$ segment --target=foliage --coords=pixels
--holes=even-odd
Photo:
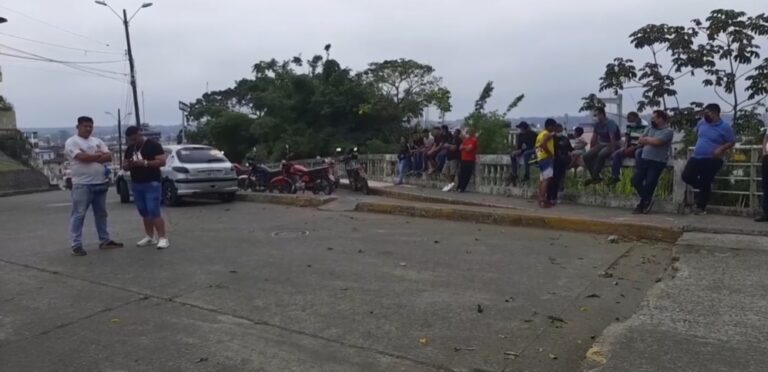
[[[607,106],[600,98],[598,98],[596,94],[592,93],[585,97],[582,97],[582,105],[578,112],[585,112],[590,113],[599,107],[604,108]]]
[[[441,79],[435,75],[432,67],[410,60],[397,60],[372,63],[366,71],[355,73],[330,57],[331,45],[324,47],[325,56],[316,55],[305,61],[299,56],[283,61],[273,59],[257,62],[253,67],[253,77],[242,79],[229,88],[205,94],[190,105],[190,117],[197,127],[187,135],[194,143],[207,143],[221,148],[234,162],[246,157],[267,161],[278,161],[286,157],[305,158],[329,155],[339,146],[393,144],[406,130],[405,124],[418,117],[426,106],[434,104],[443,112],[450,112],[450,91],[440,85]]]
[[[499,154],[508,152],[509,147],[507,134],[511,124],[507,117],[511,111],[519,105],[523,100],[525,96],[521,94],[514,99],[507,107],[505,111],[501,113],[495,110],[488,112],[485,108],[489,99],[491,98],[494,90],[493,82],[489,80],[484,87],[478,99],[475,104],[475,110],[464,119],[467,125],[476,130],[479,134],[478,141],[481,154]]]
[[[0,96],[0,111],[12,111],[14,106],[1,95]]]
[[[642,98],[637,103],[637,109],[641,112],[647,109],[664,109],[670,112],[674,129],[690,131],[703,104],[697,102],[682,106],[675,83],[682,78],[696,78],[698,72],[703,86],[712,88],[714,94],[725,106],[724,112],[733,115],[734,127],[738,134],[747,137],[755,135],[756,123],[752,108],[768,99],[768,57],[761,59],[759,41],[768,37],[768,17],[765,13],[750,17],[746,13],[733,10],[716,9],[704,20],[694,19],[688,27],[663,24],[649,24],[630,34],[631,43],[636,49],[649,51],[650,60],[640,65],[631,59],[618,57],[608,64],[600,81],[600,92],[610,91],[616,94],[627,89],[640,89]]]

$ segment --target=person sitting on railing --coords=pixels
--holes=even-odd
[[[724,158],[729,150],[735,146],[736,139],[731,125],[720,118],[721,109],[719,105],[713,103],[704,107],[704,118],[698,123],[696,130],[698,138],[694,150],[693,156],[688,161],[684,169],[682,176],[683,181],[692,187],[699,190],[698,197],[695,202],[696,206],[693,213],[697,215],[706,215],[706,208],[710,200],[712,184],[716,175],[724,164]]]
[[[586,168],[590,173],[591,178],[585,181],[585,186],[596,184],[602,182],[601,173],[607,159],[617,148],[620,135],[618,126],[615,121],[607,118],[605,109],[601,107],[596,107],[593,112],[594,118],[594,126],[589,151],[583,155],[583,160]]]
[[[424,163],[424,149],[425,143],[424,138],[420,132],[414,131],[412,139],[412,147],[411,145],[413,151],[411,173],[418,175],[423,171]]]
[[[635,173],[632,179],[632,183],[640,198],[640,202],[633,211],[634,214],[648,214],[651,210],[653,206],[653,196],[660,177],[662,173],[667,166],[667,162],[671,153],[671,145],[674,134],[668,123],[669,117],[667,113],[661,110],[655,110],[652,116],[652,126],[646,130],[638,140],[638,144],[643,146],[642,154],[635,164]]]
[[[587,141],[583,137],[584,133],[584,129],[581,127],[575,127],[573,137],[571,140],[571,144],[573,148],[571,155],[572,160],[569,168],[577,169],[578,167],[583,166],[582,157],[586,152],[586,149],[588,145]]]
[[[396,185],[400,185],[404,184],[404,178],[410,167],[410,161],[413,150],[406,137],[407,136],[401,136],[400,141],[400,145],[398,155],[398,175],[399,177]]]
[[[508,181],[508,185],[515,184],[516,186],[518,179],[518,164],[521,158],[523,159],[524,169],[524,176],[522,180],[523,183],[528,182],[530,178],[530,162],[536,154],[535,144],[538,133],[531,129],[530,125],[527,122],[523,121],[516,126],[519,130],[516,143],[517,147],[510,155],[511,163],[511,172]]]
[[[642,150],[642,146],[638,145],[638,141],[648,127],[644,123],[637,112],[630,112],[627,116],[628,125],[627,126],[624,147],[618,150],[611,155],[612,162],[611,173],[611,178],[608,182],[609,187],[620,183],[620,174],[624,159],[629,158],[640,159],[640,155]]]
[[[553,176],[548,186],[547,199],[550,204],[555,205],[558,203],[558,195],[564,188],[565,175],[571,164],[571,154],[573,148],[568,137],[564,132],[564,126],[561,124],[557,124],[554,139],[554,145],[555,153],[553,167]]]

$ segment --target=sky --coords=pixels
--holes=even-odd
[[[484,84],[491,79],[497,88],[488,106],[492,109],[503,109],[519,93],[527,96],[511,116],[549,116],[577,113],[581,97],[598,90],[598,79],[607,63],[619,55],[645,61],[648,53],[633,50],[627,35],[648,23],[687,24],[692,18],[703,18],[713,9],[726,7],[754,14],[767,11],[764,0],[652,0],[638,1],[504,0],[156,0],[153,6],[140,11],[130,25],[140,93],[144,98],[143,121],[160,125],[180,124],[179,101],[193,101],[207,91],[227,88],[239,79],[250,76],[254,62],[274,58],[281,60],[300,54],[306,58],[322,53],[324,44],[333,44],[332,54],[342,65],[360,71],[370,62],[405,57],[432,65],[452,92],[454,111],[447,118],[458,119],[469,113]],[[115,120],[104,112],[131,109],[127,78],[127,63],[122,61],[125,42],[121,21],[107,8],[88,0],[0,0],[0,15],[9,21],[0,26],[0,53],[22,55],[18,50],[61,61],[119,62],[87,65],[100,70],[101,77],[54,63],[31,61],[0,55],[3,76],[0,93],[15,105],[18,127],[71,127],[79,115],[90,115],[99,123],[113,124]],[[681,84],[681,97],[686,101],[715,99],[695,79]],[[112,0],[107,2],[118,11],[127,7],[129,15],[142,4],[140,0]],[[638,98],[636,90],[625,95],[625,105],[632,106]],[[52,46],[14,38],[7,34],[58,45]]]

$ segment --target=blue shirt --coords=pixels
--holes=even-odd
[[[736,139],[731,125],[725,122],[721,119],[718,123],[711,124],[702,119],[698,124],[696,128],[698,139],[694,149],[693,158],[704,159],[713,158],[716,149],[728,143],[735,143]]]

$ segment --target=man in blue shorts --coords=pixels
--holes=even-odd
[[[130,171],[131,179],[131,187],[135,204],[143,220],[146,236],[136,244],[141,247],[152,245],[156,245],[158,249],[165,249],[171,246],[166,236],[165,223],[162,217],[160,206],[162,198],[162,180],[161,169],[166,163],[166,156],[161,144],[145,137],[138,126],[132,126],[126,129],[125,134],[129,144],[125,152],[124,169]]]

